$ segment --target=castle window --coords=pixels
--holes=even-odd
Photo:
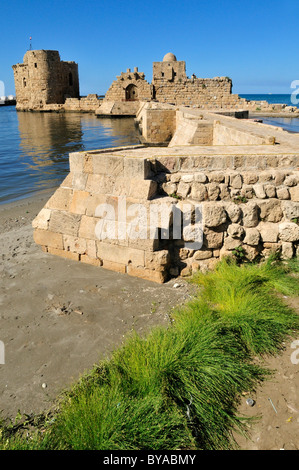
[[[35,68],[37,68],[37,63],[34,64]]]
[[[73,86],[73,76],[71,72],[69,74],[69,86]]]
[[[27,79],[23,78],[23,83],[24,89],[26,86],[26,80]]]
[[[161,76],[164,77],[164,72],[163,73],[162,71]]]

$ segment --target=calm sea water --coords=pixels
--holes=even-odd
[[[69,113],[65,114],[53,113],[42,113],[16,112],[15,107],[0,107],[0,203],[8,202],[30,196],[39,191],[56,187],[62,182],[69,170],[69,161],[68,156],[70,152],[99,149],[139,143],[138,134],[132,118],[113,119],[105,118],[98,118],[94,115],[90,114]]]
[[[286,104],[289,106],[295,106],[299,107],[299,104],[293,104],[291,100],[292,95],[290,94],[239,94],[240,97],[250,100],[255,101],[266,101],[271,104],[275,104],[279,103]]]
[[[240,94],[239,96],[243,98],[254,101],[266,101],[271,104],[285,104],[289,106],[294,106],[299,107],[299,104],[292,103],[291,96],[293,95],[287,94],[250,94],[244,95]],[[281,127],[290,132],[299,132],[299,118],[283,118],[261,117],[261,118],[265,124],[268,124],[276,126]]]

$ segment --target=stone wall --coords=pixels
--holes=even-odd
[[[112,83],[105,96],[105,100],[110,101],[144,101],[152,99],[152,86],[145,80],[145,76],[143,72],[138,72],[138,68],[136,66],[133,73],[129,68],[126,72],[122,72],[120,76]]]
[[[299,252],[299,154],[260,154],[200,155],[172,155],[173,149],[165,149],[159,156],[157,151],[141,146],[128,147],[70,154],[70,173],[33,222],[35,240],[47,253],[159,282],[163,282],[173,276],[188,275],[199,269],[204,271],[213,267],[218,260],[227,255],[241,256],[246,260],[258,260],[278,251],[284,259],[290,258]],[[201,248],[189,248],[190,237],[183,233],[179,239],[172,236],[173,210],[184,213],[184,203],[194,208],[200,207],[203,217],[203,244]],[[138,225],[146,223],[146,230],[154,230],[156,237],[150,237],[147,231],[145,238],[133,237],[132,219],[136,218],[136,203],[146,209],[146,214],[137,211]],[[110,221],[116,216],[115,234],[102,225],[103,211],[98,210],[101,204],[108,204],[113,210]],[[153,206],[167,206],[166,221],[154,223],[147,217]],[[99,231],[108,234],[108,238],[98,236]],[[164,236],[165,230],[170,232],[169,238]],[[118,237],[120,232],[125,233],[124,237]]]
[[[178,205],[186,202],[196,205],[201,204],[203,216],[204,232],[204,240],[202,250],[185,249],[184,240],[178,241],[179,250],[177,254],[177,271],[184,275],[188,275],[199,269],[203,270],[212,268],[216,261],[227,255],[241,256],[250,261],[266,257],[275,252],[280,253],[283,259],[288,259],[299,253],[299,170],[284,169],[286,163],[293,163],[295,168],[299,161],[299,156],[294,156],[283,162],[277,162],[278,167],[273,168],[271,162],[266,170],[260,171],[254,170],[254,161],[251,165],[252,169],[247,171],[212,171],[207,161],[204,169],[204,161],[199,157],[194,159],[191,166],[184,158],[174,163],[174,159],[163,158],[153,162],[160,193],[179,199]],[[176,267],[172,265],[173,273]]]
[[[149,103],[141,103],[137,113],[135,121],[141,134],[141,139],[146,143],[155,144],[155,145],[168,143],[171,139],[176,129],[176,110],[173,106],[165,104],[151,102]]]
[[[94,94],[90,94],[86,97],[76,98],[67,98],[63,106],[64,111],[81,112],[87,112],[96,111],[103,100],[98,98],[98,95]]]
[[[22,64],[17,64],[13,66],[16,92],[17,110],[37,110],[42,109],[45,105],[56,104],[63,104],[67,97],[79,97],[79,86],[78,65],[74,62],[65,62],[61,61],[58,51],[51,51],[40,50],[36,51],[27,51]]]
[[[126,233],[122,239],[99,238],[96,233],[97,224],[102,223],[98,207],[102,204],[107,204],[114,209],[117,216],[120,209],[118,197],[126,197],[124,212],[129,205],[141,203],[146,206],[156,193],[157,183],[148,178],[149,174],[149,163],[146,159],[127,158],[119,153],[120,149],[115,154],[112,148],[108,151],[82,152],[70,154],[70,173],[33,222],[35,242],[40,245],[45,252],[56,255],[123,273],[148,279],[158,282],[163,282],[168,274],[165,268],[169,263],[169,253],[160,249],[159,239],[134,239],[126,232],[133,217],[128,215],[126,221],[117,219],[116,230],[124,229]],[[99,232],[105,228],[98,226]]]

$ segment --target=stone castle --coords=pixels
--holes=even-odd
[[[299,136],[246,118],[250,110],[291,113],[298,116],[297,108],[258,102],[249,102],[232,93],[232,81],[227,77],[204,79],[186,76],[184,61],[177,61],[173,54],[166,54],[162,62],[154,62],[152,84],[147,82],[144,75],[135,68],[133,72],[129,69],[115,79],[102,101],[95,94],[83,99],[75,95],[76,79],[75,66],[62,66],[57,52],[52,56],[52,51],[29,51],[25,56],[24,64],[14,66],[19,110],[92,111],[99,115],[134,115],[145,145],[70,153],[70,172],[34,220],[34,239],[46,253],[158,282],[164,282],[179,275],[183,276],[213,268],[222,257],[235,255],[250,261],[266,258],[272,253],[280,253],[282,258],[287,259],[299,254]],[[182,230],[180,237],[174,236],[175,220],[184,221],[186,207],[190,208],[188,229],[192,226],[196,211],[200,206],[203,225],[201,247],[192,245],[192,232]],[[147,215],[161,207],[165,217],[152,221]],[[136,217],[135,208],[144,209]],[[99,210],[104,207],[106,216]],[[155,237],[148,235],[154,230]],[[111,222],[115,230],[110,231]],[[70,86],[70,72],[73,80]]]
[[[26,53],[22,64],[13,65],[16,92],[17,110],[24,111],[30,110],[37,111],[62,111],[94,112],[99,116],[119,116],[126,115],[135,116],[141,103],[148,102],[170,103],[174,105],[197,107],[203,109],[247,109],[254,110],[262,108],[267,111],[286,111],[286,105],[270,105],[266,102],[247,101],[232,93],[232,80],[228,77],[198,78],[193,74],[189,79],[186,74],[186,61],[178,61],[175,55],[168,52],[160,62],[153,62],[153,76],[151,84],[145,79],[145,75],[135,67],[133,71],[129,69],[121,73],[111,85],[103,100],[95,94],[80,98],[79,89],[78,65],[74,62],[60,61],[59,51],[43,50],[31,50]],[[297,107],[289,107],[292,112],[296,111]]]
[[[43,109],[48,105],[59,104],[63,104],[67,97],[79,98],[79,83],[78,64],[72,61],[61,61],[60,56],[58,51],[41,50],[31,50],[26,52],[22,64],[17,64],[13,66],[16,94],[17,107],[19,110],[36,109]]]

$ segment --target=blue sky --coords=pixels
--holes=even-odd
[[[290,83],[294,80],[299,80],[298,24],[299,14],[299,0],[284,1],[272,0],[228,1],[176,0],[168,1],[78,0],[1,0],[0,6],[1,30],[0,80],[4,82],[6,94],[14,94],[12,65],[23,61],[23,57],[29,46],[29,37],[32,36],[32,48],[58,50],[62,60],[74,60],[79,64],[80,90],[82,95],[89,93],[105,94],[111,83],[121,71],[137,66],[145,74],[148,81],[152,81],[152,61],[161,61],[167,52],[173,52],[179,60],[185,60],[187,75],[194,73],[199,77],[229,76],[233,79],[233,93],[291,93]]]

